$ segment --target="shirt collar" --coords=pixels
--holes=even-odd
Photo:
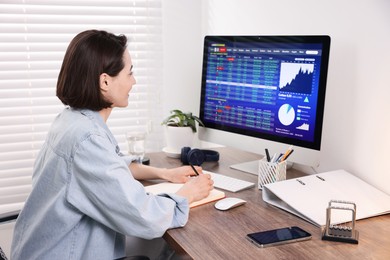
[[[96,123],[99,127],[103,128],[107,134],[108,137],[113,144],[119,149],[118,144],[115,138],[104,120],[101,116],[98,111],[95,111],[87,109],[78,109],[70,108],[76,111],[78,111],[82,114],[86,116]]]

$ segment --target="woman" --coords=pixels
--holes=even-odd
[[[44,144],[35,162],[33,174],[33,189],[16,222],[11,252],[11,259],[115,259],[125,256],[125,235],[129,235],[149,239],[161,237],[167,229],[184,226],[188,220],[189,203],[206,197],[212,188],[213,183],[208,174],[201,174],[195,178],[188,178],[194,173],[190,167],[181,167],[174,169],[160,169],[130,162],[132,158],[121,155],[115,139],[105,123],[114,107],[126,107],[128,103],[128,95],[135,82],[132,70],[133,66],[127,47],[127,40],[125,36],[116,36],[104,31],[90,30],[78,34],[71,42],[66,52],[57,82],[57,96],[67,107],[55,119]],[[186,184],[175,194],[167,194],[156,196],[146,193],[142,184],[136,180],[156,179],[157,178]]]

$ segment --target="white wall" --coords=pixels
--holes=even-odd
[[[201,2],[192,0],[170,0],[168,1],[163,1],[163,18],[164,68],[164,87],[162,97],[162,101],[165,115],[168,115],[170,110],[175,109],[181,109],[186,112],[190,111],[197,115],[199,114],[200,89],[199,89],[201,78],[201,53],[203,49],[203,40],[201,32]]]
[[[386,0],[297,0],[293,1],[287,0],[268,1],[264,0],[228,0],[184,1],[174,0],[169,2],[172,14],[171,21],[164,26],[170,28],[163,37],[172,37],[168,42],[178,44],[165,50],[165,72],[168,76],[164,82],[165,93],[173,96],[163,98],[169,107],[181,107],[198,112],[202,42],[204,34],[252,34],[256,35],[277,34],[328,34],[332,38],[327,90],[320,172],[343,168],[390,194],[390,87],[388,78],[390,73],[390,1]],[[173,55],[175,46],[182,50],[182,55]],[[172,29],[172,24],[179,24]],[[183,98],[177,101],[177,97]]]

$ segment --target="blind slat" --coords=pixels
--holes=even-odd
[[[3,0],[0,4],[0,117],[0,211],[21,206],[31,189],[31,176],[36,156],[42,146],[53,119],[63,110],[64,106],[56,96],[56,84],[58,75],[67,46],[76,34],[87,29],[102,29],[117,34],[125,34],[129,39],[128,44],[133,63],[137,83],[130,94],[128,108],[114,109],[107,123],[119,143],[120,148],[127,152],[125,133],[138,127],[149,129],[152,121],[160,117],[161,109],[158,100],[160,85],[162,81],[162,33],[161,0],[121,0],[105,1],[64,0],[60,1],[42,0]],[[162,145],[162,133],[156,132],[146,145],[147,151],[161,150]]]

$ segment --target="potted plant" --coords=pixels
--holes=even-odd
[[[176,109],[169,112],[172,114],[163,120],[162,125],[165,125],[165,133],[167,145],[164,149],[171,153],[176,154],[180,154],[181,148],[184,147],[191,147],[193,144],[194,136],[197,131],[196,122],[201,125],[204,126],[203,122],[196,116],[189,112],[185,113],[180,110]]]
[[[194,116],[191,112],[185,113],[178,109],[170,111],[171,115],[166,118],[162,123],[164,125],[176,127],[190,127],[193,133],[197,133],[196,123],[197,121],[200,125],[204,126],[203,122],[196,116]]]

